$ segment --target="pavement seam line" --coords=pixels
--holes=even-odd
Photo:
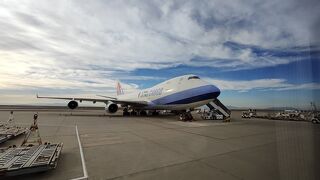
[[[202,160],[199,160],[199,163],[201,163],[207,166],[207,167],[215,169],[220,171],[226,174],[228,174],[233,177],[237,179],[241,179],[239,180],[244,179],[236,175],[225,170],[220,168],[207,163]]]
[[[114,177],[108,178],[105,180],[111,180],[116,179],[127,176],[131,176],[133,175],[142,173],[156,170],[165,168],[170,167],[178,166],[181,165],[190,163],[194,162],[198,162],[200,160],[198,159],[193,159],[195,160],[191,160],[183,162],[175,163],[163,166],[153,168],[149,169],[147,169],[139,171],[126,174]]]
[[[225,155],[229,153],[240,151],[241,150],[236,150],[231,152],[223,153],[206,157],[199,158],[193,159],[193,158],[189,161],[181,162],[168,165],[164,166],[156,167],[157,168],[148,169],[131,173],[126,174],[114,177],[108,178],[105,180],[110,180],[122,178],[126,176],[129,176],[146,172],[151,171],[158,170],[156,169],[161,169],[169,167],[178,166],[184,164],[195,162],[197,162],[205,165],[211,168],[217,169],[218,170],[224,173],[228,174],[233,177],[237,179],[244,179],[240,177],[224,170],[211,165],[203,161],[206,159],[212,157],[223,155]],[[271,143],[266,143],[266,144],[254,146],[253,148],[265,145]]]
[[[156,126],[156,123],[148,122],[147,123],[156,127],[160,127],[166,129],[173,130],[178,132],[182,132],[188,134],[192,134],[205,137],[218,140],[224,140],[224,139],[213,137],[200,134],[187,131],[182,130],[188,128],[194,128],[192,127],[183,127],[175,128],[165,127],[157,124]]]
[[[187,154],[181,153],[181,152],[171,148],[167,146],[157,142],[146,137],[141,136],[133,132],[130,132],[133,134],[138,137],[146,140],[161,147],[171,151],[173,152],[181,155],[192,160],[196,159],[195,158],[191,156],[185,155]]]

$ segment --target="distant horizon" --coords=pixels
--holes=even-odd
[[[311,106],[308,108],[299,108],[287,106],[279,107],[262,107],[258,108],[250,107],[238,107],[226,105],[226,107],[232,110],[239,110],[248,109],[267,110],[285,110],[290,109],[290,110],[294,109],[301,110],[313,110],[311,107]],[[0,104],[0,108],[3,107],[63,107],[68,108],[67,105],[68,104],[57,103],[59,104]],[[80,104],[79,108],[88,108],[86,107],[93,108],[104,108],[103,104],[100,103],[100,105],[98,104],[88,104],[84,105],[84,106]],[[198,108],[200,108],[199,106]]]

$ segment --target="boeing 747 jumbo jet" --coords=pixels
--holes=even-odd
[[[200,79],[198,76],[192,75],[184,75],[168,80],[149,88],[130,93],[124,93],[119,82],[117,84],[117,97],[99,96],[102,98],[87,98],[65,97],[59,97],[37,96],[37,98],[60,99],[70,100],[67,106],[71,109],[74,109],[78,107],[78,102],[86,101],[90,101],[94,103],[101,102],[106,104],[105,110],[110,113],[114,113],[118,111],[119,106],[123,107],[123,115],[125,116],[141,114],[142,115],[147,115],[146,110],[151,111],[153,115],[156,115],[158,110],[169,110],[177,112],[180,114],[180,120],[184,121],[193,119],[191,112],[194,108],[206,105],[211,109],[216,109],[223,115],[226,117],[230,116],[230,112],[217,98],[220,94],[220,89],[213,85]]]

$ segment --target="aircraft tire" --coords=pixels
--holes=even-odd
[[[192,117],[191,113],[187,113],[186,116],[186,120],[191,121],[193,120],[193,115]]]
[[[130,112],[130,115],[135,116],[137,115],[137,112],[133,110]]]
[[[180,114],[179,116],[179,120],[182,121],[186,120],[185,119],[184,114]]]
[[[139,116],[147,116],[147,112],[143,110],[142,111],[141,110],[139,114],[141,115]]]
[[[130,116],[130,113],[127,111],[123,111],[123,116]]]
[[[154,116],[158,116],[159,114],[159,112],[155,111],[153,111],[152,114]]]

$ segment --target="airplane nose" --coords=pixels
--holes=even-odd
[[[219,88],[213,85],[211,85],[210,88],[210,93],[211,93],[215,96],[213,97],[218,97],[219,96],[221,92]]]

